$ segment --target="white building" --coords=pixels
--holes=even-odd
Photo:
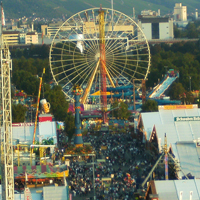
[[[150,10],[145,10],[141,11],[141,15],[144,16],[160,16],[160,9],[158,9],[158,12]]]
[[[30,32],[26,34],[25,43],[26,44],[38,44],[38,36],[37,32]]]
[[[172,39],[174,38],[173,23],[173,19],[172,19],[165,17],[145,17],[141,16],[138,20],[138,24],[141,28],[145,35],[147,39],[147,40],[158,39],[162,39],[160,40],[167,39]]]
[[[182,3],[176,3],[174,9],[174,20],[177,21],[187,21],[187,6],[182,6]]]

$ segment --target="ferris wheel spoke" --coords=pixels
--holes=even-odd
[[[110,65],[108,64],[107,70],[109,74],[113,81],[114,79],[116,82],[116,79],[111,72],[113,71],[110,69]],[[116,75],[115,72],[114,74]]]
[[[109,66],[111,71],[111,69],[114,71],[118,74],[117,77],[121,77],[120,76],[127,80],[129,79],[126,77],[120,72],[118,72],[122,70],[120,69],[114,65],[110,66]],[[128,74],[128,77],[130,77],[130,74]]]
[[[91,67],[91,71],[90,69],[89,73],[86,73],[87,75],[83,81],[80,86],[81,86],[85,83],[89,76],[89,74],[90,76],[95,69],[95,65],[92,69]],[[93,64],[94,64],[94,63],[93,62]],[[88,81],[89,81],[89,80],[88,79]]]
[[[80,83],[81,79],[83,79],[83,76],[87,75],[88,78],[88,76],[91,72],[93,70],[92,66],[90,70],[90,67],[88,67],[87,71],[86,69],[83,75],[82,73],[82,76],[74,83],[75,85],[79,83]],[[80,86],[82,86],[86,78],[85,76],[85,78],[81,84]],[[88,72],[89,72],[89,73],[88,74]],[[65,84],[65,86],[66,86],[66,85]],[[68,92],[69,94],[69,91]]]
[[[116,22],[113,26],[114,27],[118,24],[120,19],[122,15],[122,14],[121,12]],[[106,36],[108,36],[109,31],[108,31]],[[109,26],[110,26],[110,25],[109,24]],[[112,30],[112,32],[113,32],[113,31]]]
[[[145,76],[145,75],[135,70],[129,69],[130,68],[125,68],[125,70],[128,70],[132,72],[140,75]],[[125,73],[130,76],[130,74],[125,71],[122,71]],[[115,66],[120,64],[115,63]]]
[[[129,66],[132,66],[136,68],[137,68],[146,69],[144,70],[148,69],[139,65],[134,65],[127,62],[128,67]],[[120,61],[117,61],[117,63],[123,64],[125,64]],[[128,68],[125,69],[132,70],[134,73],[135,71],[135,70]],[[132,61],[131,59],[130,61]]]
[[[53,70],[57,69],[62,68],[70,67],[70,69],[72,65],[73,67],[74,63],[70,63],[68,64],[67,64],[55,67],[52,67]],[[83,62],[78,62],[75,64],[81,63]],[[85,64],[85,63],[86,62],[82,63]],[[78,64],[78,66],[79,66],[79,65]]]
[[[75,71],[68,76],[67,76],[70,81],[72,84],[72,81],[82,74],[84,71],[83,69],[82,71],[83,67],[85,67],[84,65],[81,69],[80,67],[78,71]],[[78,73],[77,75],[73,76],[72,80],[71,78],[70,80],[69,77],[73,75],[74,74],[75,74]],[[91,67],[89,66],[84,69],[86,70]],[[80,72],[80,73],[79,74],[79,72]],[[61,78],[61,80],[62,80],[62,79]],[[67,84],[66,83],[66,85],[67,85]]]
[[[65,87],[66,86],[70,83],[72,83],[72,81],[76,78],[78,77],[75,77],[72,79],[62,87]],[[91,65],[96,63],[93,63],[87,67],[86,70],[89,70],[91,67],[91,71],[92,69]],[[79,74],[80,77],[80,74],[81,74],[85,71],[83,71]],[[86,71],[86,73],[87,73],[87,72]],[[81,77],[82,79],[82,76]],[[76,81],[76,83],[77,83],[77,82]]]
[[[120,70],[122,72],[120,73],[123,77],[122,73],[126,73],[124,74],[128,75],[128,77],[131,77],[131,74],[126,72],[124,68],[125,67],[123,67],[120,65],[116,63],[114,63],[112,67],[116,69],[116,70]],[[122,68],[124,69],[121,69]],[[124,77],[125,79],[125,76]],[[126,77],[126,79],[127,79],[127,78]]]
[[[144,61],[137,60],[129,59],[131,60],[127,59],[127,61],[136,62],[146,62]],[[115,59],[116,60],[119,62],[125,60],[123,59],[122,59],[116,56]]]
[[[67,77],[73,76],[75,74],[79,71],[81,71],[84,67],[85,69],[85,64],[81,64],[84,65],[77,70],[77,68],[74,69],[76,70],[69,75]],[[63,78],[62,79],[58,81],[58,83],[66,79],[65,78],[65,77]]]
[[[85,59],[68,59],[66,60],[59,60],[53,61],[53,63],[62,62],[69,61],[78,60],[85,61]]]
[[[122,41],[119,46],[119,40],[123,40],[121,39],[117,40],[115,40],[109,47],[107,44],[106,49],[107,52],[108,50],[111,51],[113,51],[111,50],[116,48],[114,47],[118,47],[119,50],[120,48],[121,47],[125,45],[126,44],[122,42],[124,41]]]
[[[77,67],[80,67],[86,64],[84,63],[83,63],[79,65],[73,67],[69,67],[73,65],[72,63],[68,65],[63,65],[62,67],[64,71],[61,72],[57,74],[55,74],[55,76],[60,75],[63,73],[65,73],[71,71],[75,69],[77,69]],[[64,68],[65,68],[67,67],[70,69],[64,70]],[[76,64],[78,64],[77,62]]]
[[[93,18],[95,30],[96,38],[98,38],[96,26],[96,19],[94,15],[94,11],[92,11]]]
[[[59,50],[62,52],[70,53],[71,52],[75,52],[73,50],[69,49],[64,49],[56,47],[55,47],[52,49]],[[77,54],[82,55],[81,53],[76,51]],[[68,54],[62,54],[68,56],[70,55]],[[51,55],[53,55],[52,53]]]
[[[95,48],[95,45],[93,39],[90,35],[90,33],[88,33],[88,30],[86,25],[85,29],[87,33],[87,34],[89,37],[89,39],[92,39],[87,41],[91,44],[91,47]],[[78,16],[81,21],[83,21],[82,16],[81,18],[80,14],[79,12]],[[74,18],[73,19],[75,22]],[[86,22],[87,22],[87,21],[86,20]],[[92,34],[92,33],[91,32],[91,34]],[[90,41],[91,41],[91,42],[90,43]]]
[[[95,49],[87,47],[87,51],[89,54],[94,56],[96,52],[97,53],[98,52],[98,48]]]
[[[73,30],[78,36],[79,34],[76,30]],[[73,19],[74,23],[76,23],[76,20],[75,22],[74,17],[70,18]],[[69,23],[67,24],[72,28],[73,28]],[[78,29],[82,32],[82,31],[78,26]],[[85,44],[87,43],[85,42],[87,41],[83,40]],[[88,40],[88,41],[91,45],[90,40]],[[81,17],[81,19],[82,19],[82,18]],[[84,33],[82,33],[82,34],[83,34]]]

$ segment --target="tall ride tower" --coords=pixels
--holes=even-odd
[[[103,123],[106,123],[107,119],[107,113],[106,115],[107,107],[107,96],[106,79],[106,61],[105,44],[105,30],[104,13],[105,11],[100,8],[99,13],[99,35],[100,53],[100,63],[101,81],[101,99],[102,109]]]
[[[1,80],[0,78],[1,84],[0,82],[1,88],[1,104],[3,112],[2,111],[1,124],[2,127],[1,132],[1,172],[2,193],[2,199],[5,200],[14,200],[14,186],[13,157],[12,136],[12,122],[11,101],[11,82],[10,75],[12,68],[12,61],[10,58],[10,52],[8,46],[4,43],[2,38],[1,51]]]
[[[82,90],[80,86],[75,85],[73,89],[73,93],[75,97],[75,136],[74,143],[77,147],[82,146],[83,146],[83,142],[82,135],[81,127],[80,110],[80,97],[83,91]]]

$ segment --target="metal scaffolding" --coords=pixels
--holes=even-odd
[[[13,157],[12,136],[12,122],[11,101],[11,79],[12,61],[10,57],[10,52],[8,46],[3,42],[2,41],[1,48],[1,79],[0,77],[1,84],[0,82],[1,90],[1,95],[0,97],[2,114],[1,112],[1,169],[2,195],[2,199],[7,200],[14,200],[14,186]]]

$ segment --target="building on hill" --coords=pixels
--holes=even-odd
[[[3,31],[3,39],[8,45],[11,44],[19,44],[19,36],[20,32],[18,31]]]
[[[25,44],[38,44],[38,36],[37,32],[28,32],[26,35],[25,40]]]
[[[160,9],[158,9],[158,12],[150,10],[145,10],[141,11],[141,15],[144,16],[156,16],[154,17],[159,16],[160,16]]]
[[[182,6],[182,3],[176,3],[174,9],[174,24],[175,24],[181,27],[186,27],[188,23],[187,16],[187,6]]]
[[[174,9],[174,20],[177,21],[187,21],[187,6],[182,6],[182,3],[176,3]]]
[[[3,39],[8,45],[25,44],[38,44],[38,36],[37,32],[28,32],[28,33],[17,31],[3,31]]]
[[[172,39],[174,38],[173,23],[173,19],[166,17],[157,17],[153,16],[149,17],[145,16],[140,15],[142,16],[138,16],[138,24],[141,28],[145,35],[148,41],[149,40],[159,39],[162,40],[168,39]]]

